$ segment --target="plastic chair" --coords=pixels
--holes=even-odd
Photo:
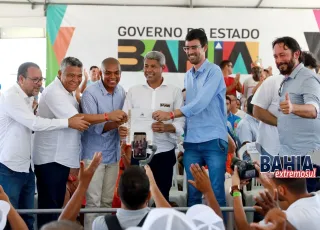
[[[169,200],[170,202],[174,202],[180,207],[187,207],[187,183],[186,172],[184,169],[183,182],[183,187],[182,191],[179,191],[178,189],[177,170],[177,163],[174,167],[173,180],[173,184],[170,190],[169,195]]]

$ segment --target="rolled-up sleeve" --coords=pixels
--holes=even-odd
[[[184,116],[188,118],[195,115],[200,113],[205,109],[206,109],[209,104],[214,96],[218,93],[217,91],[220,85],[220,81],[224,81],[224,79],[221,71],[220,68],[215,68],[210,70],[202,88],[199,91],[197,95],[191,102],[184,106],[180,109]]]
[[[91,93],[87,90],[83,93],[81,100],[81,104],[83,112],[83,113],[88,114],[98,114],[98,104],[97,102]],[[108,132],[103,133],[104,126],[106,122],[102,122],[104,123],[94,124],[96,125],[90,125],[90,126],[87,131],[90,133],[94,133],[99,135],[108,136]]]
[[[301,88],[302,88],[303,99],[305,104],[309,104],[314,106],[317,112],[317,113],[319,117],[320,110],[319,112],[320,100],[320,82],[316,79],[313,77],[304,81]]]
[[[176,132],[175,133],[171,133],[169,134],[171,138],[177,139],[181,137],[184,133],[185,119],[184,117],[179,117],[181,118],[176,118],[172,123],[172,124],[175,128]],[[173,110],[180,109],[184,104],[183,95],[180,89],[176,88],[175,93],[173,106]]]

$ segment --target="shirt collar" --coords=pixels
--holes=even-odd
[[[295,79],[295,78],[300,70],[303,68],[304,68],[304,64],[302,63],[300,63],[300,64],[296,66],[292,73],[287,77],[289,77],[293,79]]]
[[[207,67],[210,62],[209,62],[207,58],[202,64],[198,70],[196,72],[194,66],[192,67],[192,71],[193,73],[197,72],[201,73],[205,71]]]
[[[167,86],[168,85],[167,82],[166,78],[162,77],[163,80],[161,84],[158,88],[162,87],[163,86]],[[151,88],[147,82],[146,80],[145,83],[143,85],[148,87]]]
[[[102,79],[97,81],[99,82],[97,83],[103,95],[104,96],[110,94],[108,95],[113,95],[107,91],[103,83]],[[113,93],[114,94],[118,92],[119,88],[118,84],[117,84]],[[93,84],[95,84],[94,82]]]
[[[70,94],[70,92],[66,90],[61,81],[57,76],[55,80],[55,81],[60,88],[67,94],[71,96],[75,96],[75,92],[71,92]]]
[[[33,102],[34,98],[34,96],[29,97],[21,88],[19,84],[17,82],[15,85],[14,83],[14,88],[15,86],[18,91],[20,96],[22,96],[25,101],[28,102]]]

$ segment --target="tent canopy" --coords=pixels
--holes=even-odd
[[[216,8],[231,8],[276,9],[320,9],[320,0],[0,0],[0,29],[7,28],[20,27],[45,28],[46,15],[46,11],[48,4],[58,4],[81,5],[95,5],[118,6],[151,6],[174,7],[197,8],[207,8],[211,7]]]
[[[88,5],[123,5],[130,6],[128,5],[151,6],[166,6],[189,7],[224,7],[255,8],[314,8],[320,8],[320,0],[308,0],[306,1],[300,0],[240,0],[242,1],[236,0],[0,0],[0,4],[8,4],[29,5],[33,7],[37,5],[57,4]]]

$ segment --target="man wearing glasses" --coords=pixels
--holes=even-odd
[[[286,76],[281,84],[278,92],[280,99],[280,114],[278,118],[278,129],[280,140],[280,155],[311,155],[313,163],[319,164],[320,136],[319,134],[320,126],[319,108],[320,104],[320,81],[315,72],[311,71],[301,63],[301,50],[299,45],[296,40],[290,37],[283,37],[275,40],[272,45],[276,64],[281,74]],[[308,192],[315,191],[316,179],[308,179]],[[318,166],[318,175],[320,170]]]
[[[17,209],[34,209],[35,179],[33,170],[31,166],[31,135],[32,131],[45,131],[72,128],[78,130],[84,130],[88,128],[89,123],[81,118],[69,116],[68,119],[45,119],[34,115],[32,107],[34,96],[38,95],[41,86],[44,79],[41,71],[38,65],[34,63],[28,62],[19,66],[17,77],[17,83],[1,95],[0,100],[0,184],[8,196],[13,207]],[[33,225],[34,219],[33,215],[21,215],[29,229],[33,229]]]
[[[208,166],[211,183],[218,202],[221,207],[226,206],[224,184],[225,178],[228,143],[226,107],[226,87],[221,69],[216,65],[209,62],[205,56],[208,46],[208,41],[205,32],[199,29],[193,29],[187,35],[184,50],[193,66],[186,74],[185,78],[186,98],[186,105],[171,112],[158,111],[154,112],[153,116],[157,121],[173,120],[179,117],[186,117],[185,135],[184,144],[184,164],[186,169],[188,181],[193,179],[190,169],[191,164],[197,163],[200,165],[206,165]],[[201,203],[201,192],[189,184],[188,191],[188,206]]]

